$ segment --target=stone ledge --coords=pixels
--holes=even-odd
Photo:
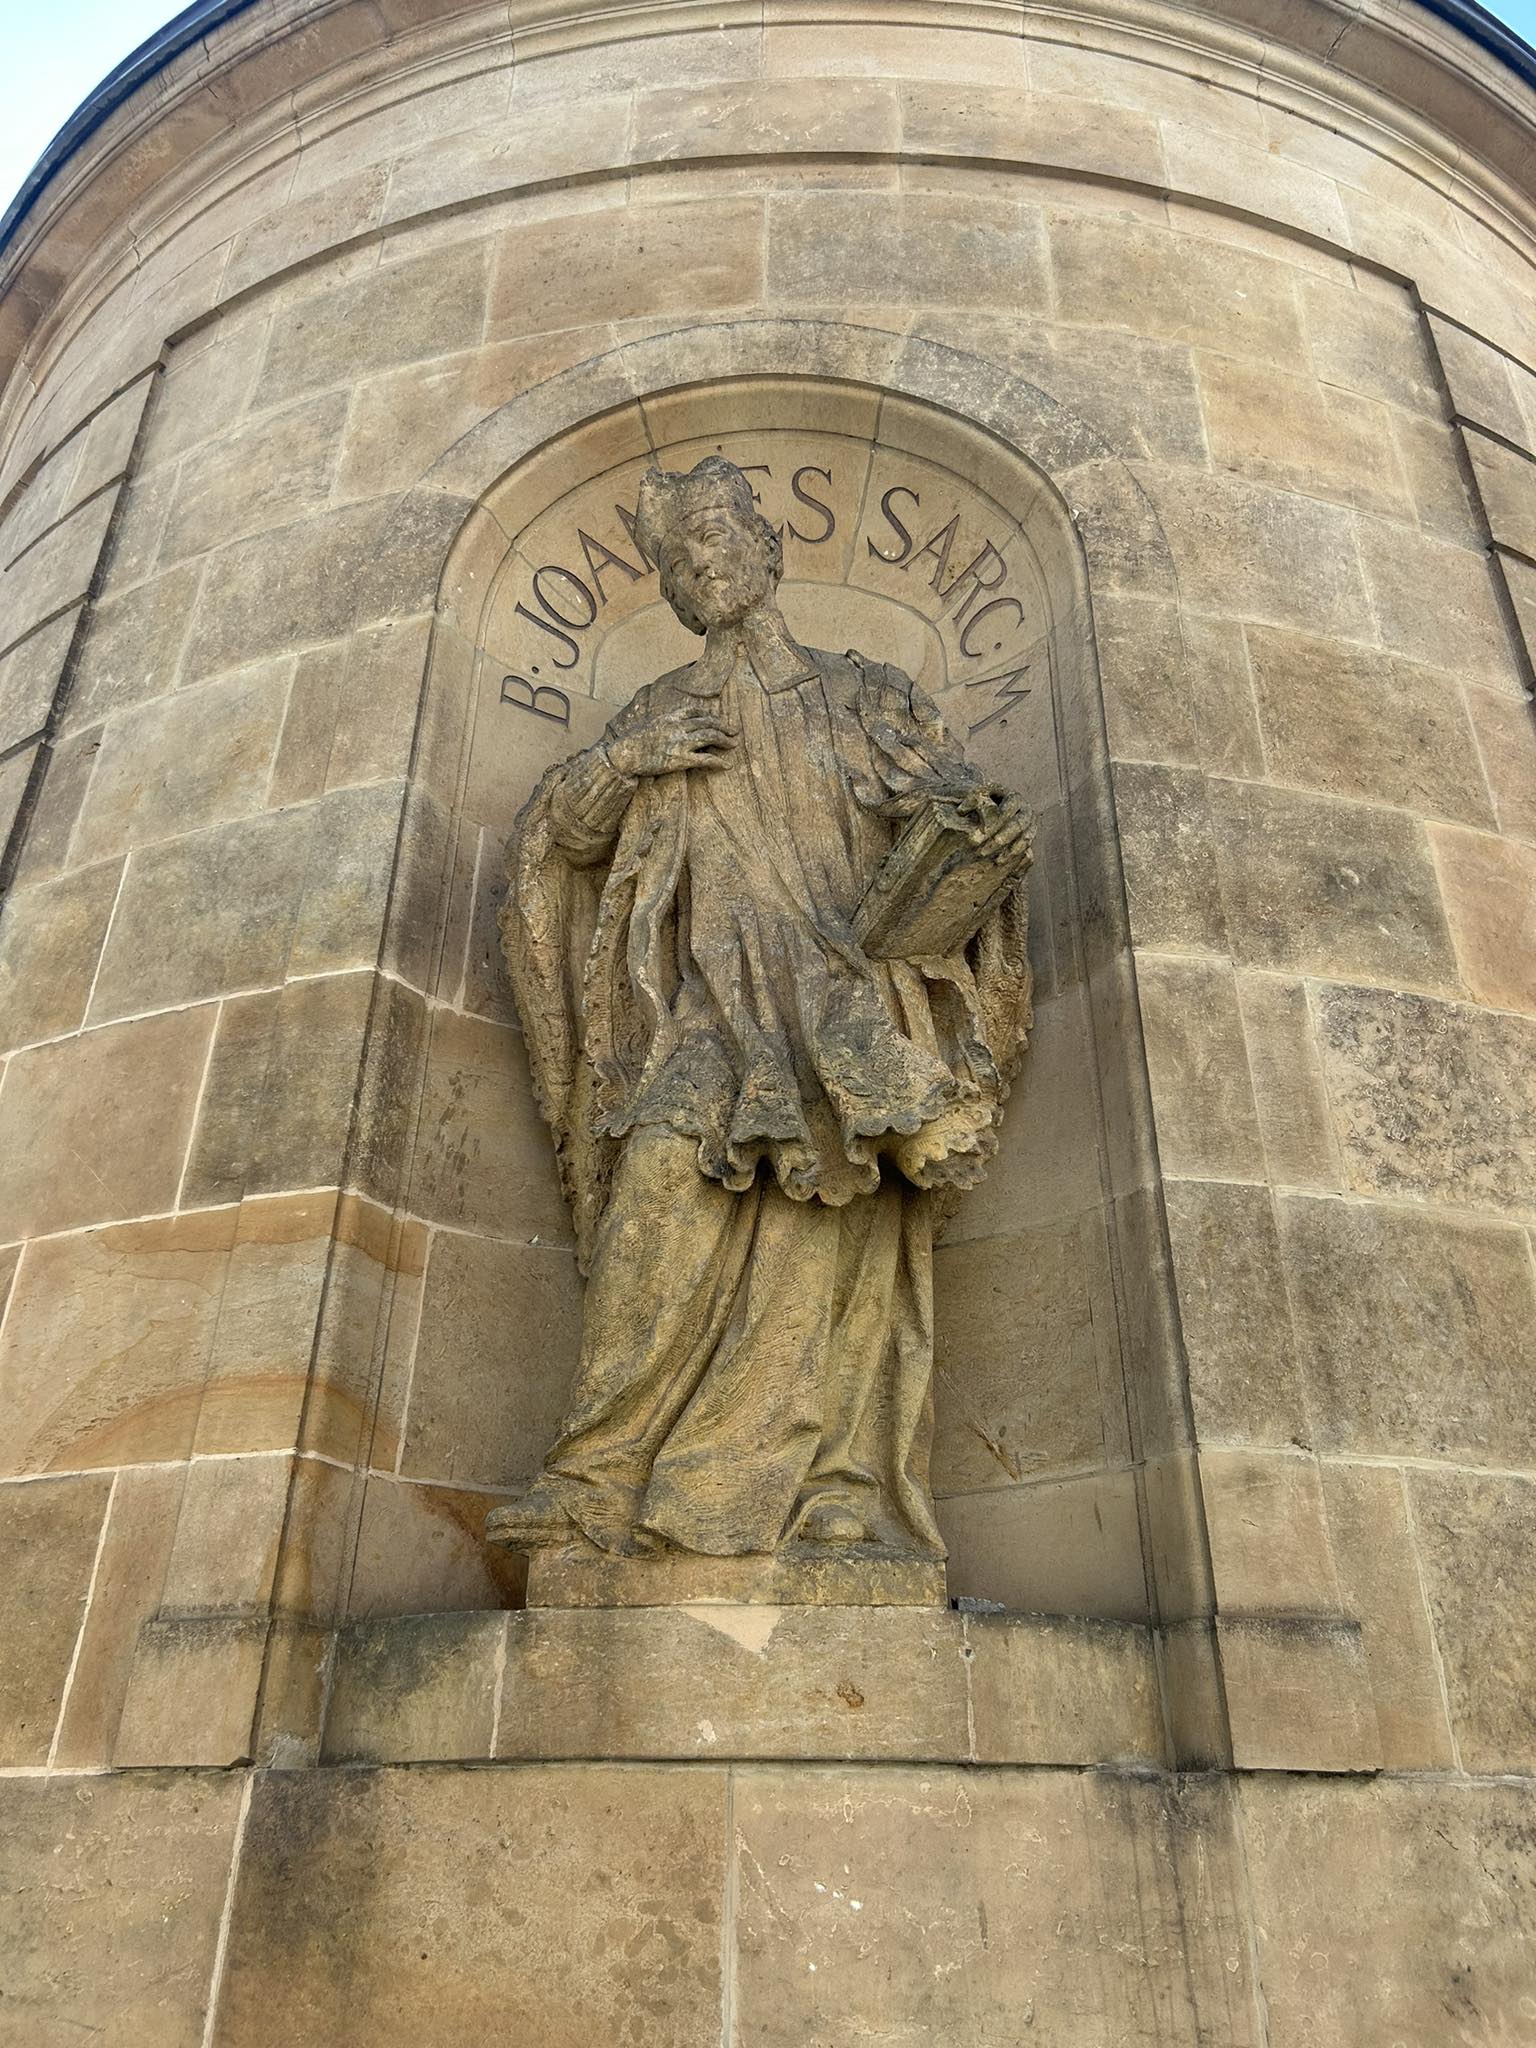
[[[540,1609],[681,1608],[701,1605],[913,1608],[946,1609],[945,1570],[943,1563],[883,1556],[859,1546],[836,1552],[824,1546],[792,1546],[773,1556],[713,1557],[674,1552],[642,1560],[609,1556],[586,1541],[563,1548],[534,1550],[529,1561],[527,1606]]]
[[[351,1623],[341,1630],[321,1757],[327,1762],[383,1763],[460,1760],[801,1760],[1164,1766],[1161,1700],[1150,1630],[1135,1624],[1040,1617],[966,1617],[944,1610],[719,1605],[685,1608],[539,1610],[407,1617]]]

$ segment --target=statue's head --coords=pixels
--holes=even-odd
[[[713,625],[735,622],[771,599],[782,573],[782,545],[776,532],[755,508],[749,483],[741,470],[723,457],[711,455],[685,474],[651,469],[641,481],[636,525],[640,543],[657,563],[662,591],[681,624],[700,635]]]

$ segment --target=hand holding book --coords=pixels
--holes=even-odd
[[[871,958],[915,959],[948,955],[963,950],[988,915],[1028,867],[1032,857],[1032,824],[1019,797],[1005,791],[985,789],[930,796],[916,811],[871,880],[854,918],[854,934]]]

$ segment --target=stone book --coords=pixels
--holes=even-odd
[[[874,875],[854,916],[854,931],[866,955],[876,959],[916,959],[958,953],[968,944],[987,916],[1030,865],[1031,849],[1028,839],[1013,847],[1002,862],[978,850],[972,843],[976,812],[963,812],[952,798],[932,797],[916,811]],[[984,829],[992,823],[989,803],[978,820]]]

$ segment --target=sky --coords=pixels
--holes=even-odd
[[[0,0],[0,213],[9,204],[35,161],[81,102],[120,61],[172,17],[163,0]],[[1530,43],[1536,44],[1536,0],[1495,0],[1491,10]]]

